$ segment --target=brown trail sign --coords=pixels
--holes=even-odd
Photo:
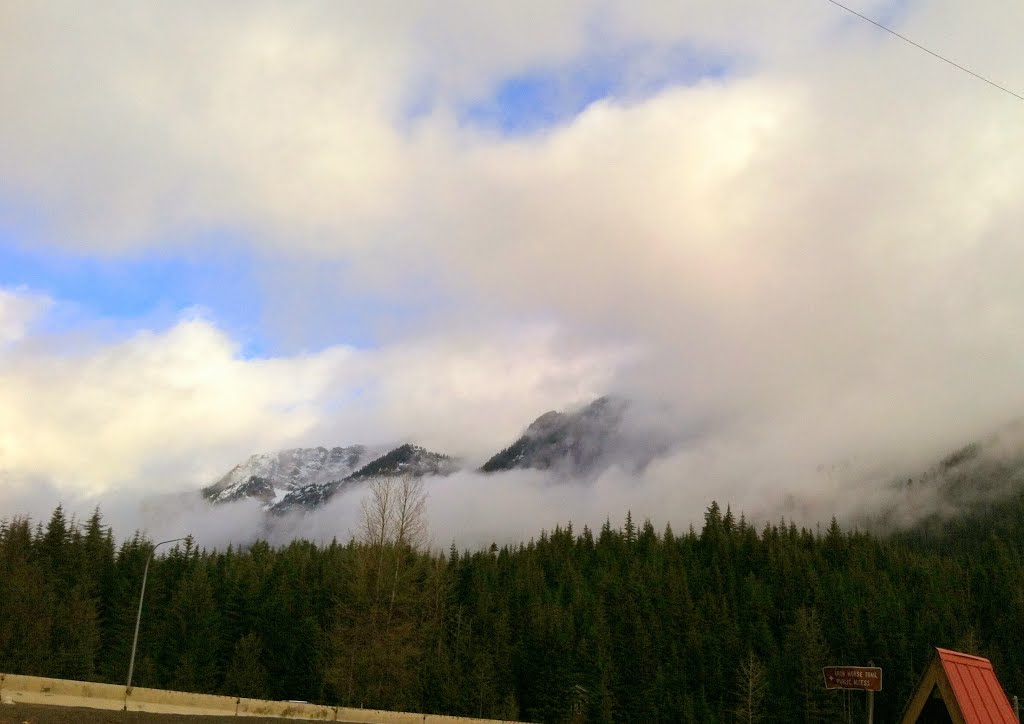
[[[823,668],[826,689],[847,689],[871,691],[882,691],[882,669],[877,667],[843,666],[829,666]]]
[[[874,698],[874,692],[882,690],[882,668],[871,666],[866,667],[858,666],[828,666],[823,668],[826,689],[848,689],[865,691],[867,695],[867,724],[873,724]]]

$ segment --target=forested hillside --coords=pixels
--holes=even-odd
[[[874,663],[884,668],[884,690],[876,699],[876,722],[894,722],[936,644],[991,656],[1008,693],[1024,693],[1024,544],[1024,499],[987,509],[985,520],[943,524],[887,539],[839,529],[805,530],[783,522],[757,529],[712,503],[700,531],[655,530],[650,524],[556,529],[518,546],[439,555],[398,541],[336,543],[323,547],[300,541],[278,550],[261,543],[242,550],[204,551],[186,543],[157,558],[150,572],[135,684],[185,690],[540,721],[837,722],[861,716],[862,695],[823,690],[822,665]],[[152,542],[137,536],[117,546],[98,512],[85,522],[69,521],[59,508],[46,524],[15,517],[0,526],[0,671],[122,683],[126,676],[139,585]]]

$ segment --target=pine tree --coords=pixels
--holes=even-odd
[[[258,634],[251,633],[241,637],[234,648],[234,653],[226,674],[223,690],[233,696],[260,699],[269,697],[268,682],[268,672],[263,663],[265,653],[262,641]]]
[[[828,664],[829,653],[817,614],[815,610],[802,607],[796,611],[793,621],[788,628],[784,644],[784,655],[787,662],[787,671],[795,696],[792,721],[807,724],[825,724],[836,721],[836,701],[824,690],[821,679],[822,668]]]

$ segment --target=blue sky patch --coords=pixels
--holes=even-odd
[[[687,43],[671,48],[636,47],[613,53],[595,53],[565,66],[530,70],[502,79],[488,96],[469,103],[458,109],[458,117],[463,124],[494,129],[508,135],[531,134],[569,121],[593,103],[603,99],[635,100],[649,97],[672,86],[690,86],[709,79],[714,80],[726,77],[737,70],[740,59],[698,50]],[[422,100],[417,107],[424,108]]]
[[[88,255],[46,245],[28,245],[21,242],[21,235],[11,229],[0,228],[0,286],[25,288],[49,296],[59,303],[73,308],[73,313],[58,314],[47,323],[51,332],[67,331],[62,326],[72,329],[83,320],[101,320],[114,323],[123,322],[159,329],[169,326],[189,310],[197,308],[241,343],[245,356],[260,356],[268,352],[268,341],[261,333],[262,300],[254,288],[253,259],[241,246],[211,239],[209,244],[176,254],[152,251],[126,256]]]
[[[425,279],[413,280],[415,299],[398,301],[387,294],[354,282],[350,265],[342,259],[310,259],[299,255],[261,254],[231,233],[210,233],[182,248],[149,250],[127,255],[86,254],[41,243],[24,243],[34,236],[27,230],[0,226],[0,287],[22,288],[51,297],[58,305],[40,324],[41,331],[59,334],[98,324],[114,337],[131,334],[140,329],[164,330],[194,312],[218,326],[240,345],[244,359],[317,352],[338,344],[362,348],[377,346],[383,339],[416,326],[426,317],[435,314],[444,297]]]

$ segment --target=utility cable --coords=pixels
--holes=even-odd
[[[858,12],[835,0],[826,0],[851,14],[856,16],[887,32],[942,61],[1024,102],[1024,96],[1013,91],[939,54],[882,24]]]

